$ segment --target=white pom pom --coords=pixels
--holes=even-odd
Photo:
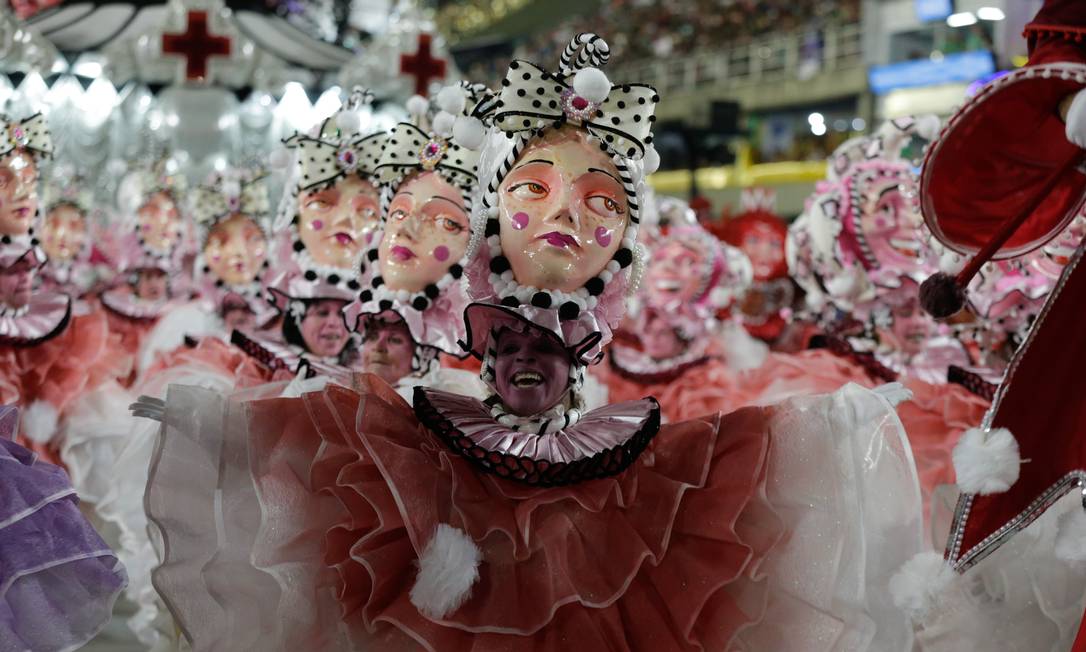
[[[576,94],[593,103],[602,103],[607,97],[611,89],[610,82],[604,73],[598,68],[591,67],[579,70],[574,76],[573,89]]]
[[[939,267],[942,272],[952,275],[958,274],[964,266],[965,262],[965,258],[961,255],[948,249],[941,254],[939,260]]]
[[[269,159],[269,163],[273,168],[280,169],[285,169],[290,165],[291,159],[291,154],[286,148],[277,148],[271,152]]]
[[[916,555],[904,564],[891,578],[889,584],[890,594],[894,604],[906,612],[915,620],[921,620],[937,605],[940,596],[955,580],[956,576],[953,570],[937,552],[924,552]]]
[[[642,160],[645,174],[652,174],[658,170],[660,165],[660,158],[658,153],[653,145],[649,145],[646,149]]]
[[[433,130],[439,135],[446,138],[452,134],[454,125],[456,118],[452,113],[441,111],[435,117],[432,123]]]
[[[454,140],[461,146],[471,150],[476,150],[481,147],[485,138],[486,132],[485,126],[478,118],[466,116],[458,116],[455,120],[452,131]]]
[[[479,577],[478,566],[482,557],[481,550],[465,532],[442,522],[438,527],[419,557],[419,572],[410,593],[410,601],[425,616],[432,619],[440,619],[454,612],[469,599],[472,587]]]
[[[921,116],[916,119],[915,129],[917,134],[922,138],[929,141],[935,140],[938,135],[941,128],[941,123],[938,117],[934,115],[929,114]]]
[[[1077,505],[1072,510],[1059,516],[1057,533],[1055,541],[1055,553],[1058,559],[1069,562],[1079,562],[1086,561],[1086,511]]]
[[[464,110],[466,103],[466,95],[463,89],[458,86],[447,86],[440,91],[437,95],[437,104],[440,109],[454,115],[459,114]]]
[[[353,110],[342,110],[335,115],[335,125],[345,134],[353,134],[359,131],[361,124],[361,119],[357,112]]]
[[[1009,430],[1000,427],[987,432],[978,428],[966,430],[953,450],[952,457],[959,489],[964,493],[986,495],[1004,492],[1017,481],[1020,469],[1019,447],[1016,440]]]
[[[429,103],[427,99],[420,95],[412,95],[407,101],[405,106],[409,114],[413,116],[422,116],[426,114],[429,108]]]
[[[23,431],[30,440],[39,444],[46,444],[53,438],[57,431],[59,416],[57,408],[47,401],[39,400],[31,404],[21,415]]]
[[[731,295],[730,291],[726,288],[718,286],[711,291],[709,295],[709,302],[712,306],[719,307],[727,306],[730,301]]]
[[[241,183],[236,179],[233,179],[222,182],[222,193],[228,197],[239,197],[241,193]]]

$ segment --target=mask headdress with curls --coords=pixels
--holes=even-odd
[[[196,263],[199,286],[205,296],[213,297],[217,307],[228,295],[238,295],[253,312],[263,312],[267,307],[263,297],[261,276],[271,266],[266,254],[271,245],[267,238],[270,209],[265,171],[259,167],[231,169],[211,175],[206,181],[191,192],[191,211],[198,229],[200,248]],[[248,217],[258,227],[264,240],[261,246],[264,250],[263,259],[253,271],[253,277],[250,282],[242,284],[231,284],[216,276],[205,258],[205,250],[215,226],[237,215]],[[259,252],[248,252],[259,256]]]
[[[273,230],[282,240],[283,251],[278,258],[284,262],[289,258],[297,269],[289,271],[293,292],[297,297],[314,296],[311,292],[335,290],[336,298],[353,299],[363,285],[357,275],[365,247],[361,247],[355,260],[345,268],[319,263],[308,250],[301,236],[301,211],[299,198],[305,193],[331,187],[341,180],[353,176],[366,182],[375,182],[376,169],[386,137],[384,132],[370,133],[362,122],[362,110],[373,102],[373,94],[368,90],[356,87],[340,111],[323,121],[310,135],[298,134],[284,140],[284,146],[294,155],[286,154],[286,161],[272,161],[277,165],[284,162],[291,168],[286,182],[291,191],[283,193]],[[367,216],[376,222],[378,215]]]
[[[44,116],[39,113],[22,120],[12,120],[0,113],[0,160],[22,153],[28,154],[33,160],[36,167],[35,184],[41,177],[41,167],[44,162],[52,157],[53,149],[52,140]],[[42,207],[39,205],[25,233],[0,233],[0,266],[6,266],[21,258],[29,250],[33,250],[33,256],[43,263],[46,257],[40,246],[39,238],[36,232],[40,227]]]
[[[117,245],[120,250],[114,254],[120,271],[124,272],[145,268],[158,269],[172,275],[181,271],[185,255],[190,254],[195,245],[193,232],[187,209],[186,192],[188,188],[187,180],[179,170],[176,162],[168,156],[161,156],[148,165],[137,170],[134,176],[136,183],[136,196],[133,205],[121,208],[130,214],[131,233],[123,237]],[[146,241],[138,221],[138,210],[160,192],[168,197],[174,205],[179,215],[179,230],[176,242],[168,251],[161,251]]]
[[[661,264],[656,258],[650,258],[647,266],[645,280],[639,296],[643,305],[637,321],[638,330],[645,322],[639,320],[650,317],[664,320],[684,344],[683,351],[671,360],[654,360],[644,353],[616,343],[611,348],[612,362],[615,369],[624,375],[642,378],[666,373],[673,377],[695,361],[704,360],[707,354],[713,352],[715,339],[721,335],[719,315],[742,297],[753,281],[753,270],[748,257],[737,248],[722,242],[696,222],[696,218],[691,222],[675,222],[657,243],[654,252],[675,244],[698,254],[700,262],[685,281],[696,285],[692,294],[684,294],[682,298],[658,296],[651,286],[655,279],[653,266]],[[674,277],[659,280],[670,289]]]
[[[435,98],[439,111],[429,120],[430,103],[420,96],[412,97],[407,106],[418,123],[402,122],[393,128],[381,148],[382,152],[376,168],[382,194],[382,233],[373,239],[360,267],[362,277],[368,279],[356,302],[347,309],[347,322],[364,332],[366,326],[390,319],[389,311],[395,312],[407,325],[417,348],[411,365],[416,373],[428,372],[436,364],[438,351],[462,356],[458,342],[463,336],[463,312],[467,299],[460,281],[467,261],[466,256],[450,261],[444,274],[418,292],[391,289],[382,274],[379,249],[386,233],[392,201],[401,185],[419,173],[434,172],[461,193],[462,204],[466,215],[471,216],[473,199],[477,194],[477,168],[479,153],[461,146],[452,136],[456,119],[470,116],[472,111],[493,101],[494,94],[482,84],[463,83],[442,89]]]
[[[627,291],[632,292],[640,278],[644,254],[637,242],[645,175],[654,171],[660,161],[652,144],[651,128],[658,96],[654,88],[640,84],[612,85],[600,69],[611,57],[608,44],[595,34],[583,33],[574,38],[562,54],[558,72],[552,73],[526,61],[512,61],[497,101],[488,106],[488,114],[458,120],[453,134],[470,144],[483,143],[479,174],[482,202],[474,216],[468,295],[475,301],[490,303],[521,311],[527,319],[560,335],[567,345],[578,351],[577,359],[584,364],[598,361],[601,351],[624,312]],[[499,213],[499,188],[527,147],[550,131],[567,125],[586,131],[588,140],[610,157],[618,173],[628,208],[628,220],[620,244],[605,268],[572,292],[521,285],[514,276],[506,252],[502,252]],[[481,135],[481,117],[491,126]]]
[[[454,140],[465,146],[483,146],[478,173],[483,202],[476,209],[466,277],[469,295],[474,301],[464,312],[466,335],[463,348],[482,361],[481,378],[495,393],[484,402],[431,389],[416,388],[415,413],[434,433],[486,470],[530,484],[561,484],[622,472],[640,453],[659,428],[659,407],[653,399],[621,403],[585,413],[580,393],[585,365],[597,363],[625,309],[626,289],[637,286],[628,269],[634,264],[640,203],[645,167],[655,168],[657,158],[652,148],[650,131],[657,94],[651,87],[632,84],[613,87],[598,67],[609,60],[609,45],[593,33],[576,36],[562,55],[560,70],[553,74],[525,61],[512,62],[498,98],[457,119],[453,126]],[[612,159],[630,210],[620,245],[606,267],[573,292],[518,284],[501,244],[499,187],[526,148],[550,131],[567,125],[584,131],[591,143]],[[551,340],[550,352],[565,351],[570,370],[558,402],[531,415],[517,415],[504,402],[497,373],[499,362],[498,340],[509,331]],[[485,425],[469,428],[470,421]]]
[[[95,216],[94,193],[89,180],[69,166],[54,165],[44,183],[43,208],[42,241],[48,241],[49,229],[54,228],[49,223],[49,218],[55,211],[68,207],[79,213],[84,225],[84,237],[78,250],[69,252],[66,258],[50,257],[49,265],[42,272],[60,286],[79,285],[88,281],[93,274],[90,258],[94,247]]]
[[[937,263],[927,230],[923,229],[917,209],[916,176],[913,162],[904,157],[914,138],[930,139],[938,125],[937,119],[929,116],[920,118],[899,118],[886,123],[874,136],[849,140],[831,155],[828,181],[819,183],[806,211],[806,227],[812,249],[812,261],[830,299],[839,307],[848,311],[864,310],[874,301],[877,292],[901,288],[903,276],[918,282],[934,269]],[[901,215],[916,215],[915,226],[899,223],[898,207],[890,206],[893,215],[886,219],[875,215],[876,223],[886,229],[886,233],[869,234],[865,227],[867,193],[884,184],[891,184],[902,196]]]

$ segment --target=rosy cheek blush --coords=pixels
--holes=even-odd
[[[612,232],[604,227],[601,226],[596,228],[594,235],[597,242],[600,246],[606,248],[612,243]]]
[[[449,257],[450,253],[448,248],[444,245],[440,245],[434,249],[432,253],[433,257],[440,262],[446,261]]]
[[[511,216],[511,222],[514,229],[519,230],[523,230],[528,226],[530,219],[529,215],[524,212],[517,212]]]

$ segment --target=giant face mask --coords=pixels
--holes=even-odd
[[[672,241],[654,251],[645,274],[644,285],[650,304],[665,307],[685,305],[692,302],[708,276],[705,269],[706,258],[703,252],[687,243]]]
[[[571,363],[569,355],[555,339],[532,329],[522,332],[510,329],[501,329],[496,339],[495,384],[502,401],[512,413],[521,416],[532,416],[554,407],[565,395],[568,388]]]
[[[862,197],[860,227],[873,255],[881,267],[908,268],[916,265],[924,255],[925,247],[921,239],[922,216],[905,200],[900,188],[901,180],[895,177],[885,177],[873,181]]]
[[[0,159],[0,235],[11,236],[20,236],[28,233],[38,209],[37,179],[38,175],[36,163],[31,155],[20,152],[15,152]]]
[[[441,279],[448,271],[449,267],[463,258],[469,239],[470,218],[464,210],[462,193],[435,172],[424,172],[401,184],[390,204],[385,230],[379,249],[379,263],[381,274],[389,289],[418,292]]]
[[[501,248],[510,263],[516,281],[521,285],[572,292],[582,287],[587,280],[600,273],[618,250],[629,220],[629,208],[618,172],[610,157],[589,141],[585,132],[571,126],[549,131],[538,141],[526,148],[499,187],[499,209]]]
[[[266,239],[262,230],[250,217],[240,214],[235,214],[219,222],[211,229],[203,252],[206,265],[215,276],[227,284],[236,286],[251,283],[257,276],[266,258]]]
[[[19,308],[27,305],[31,299],[33,283],[36,267],[29,259],[24,258],[9,267],[0,269],[0,307]]]
[[[137,222],[141,237],[145,245],[156,253],[165,254],[171,252],[180,241],[182,232],[181,217],[176,204],[171,196],[162,190],[150,196],[144,204],[140,206],[137,212]]]
[[[65,262],[74,258],[85,246],[87,237],[87,227],[84,215],[80,209],[70,204],[59,204],[49,211],[42,227],[42,247],[51,260],[57,262]]]
[[[300,238],[310,256],[318,264],[345,269],[350,268],[358,254],[373,237],[373,233],[379,222],[379,199],[378,192],[374,185],[353,175],[348,175],[327,188],[304,191],[298,197],[299,206],[298,228]]]
[[[678,334],[676,328],[669,323],[665,314],[653,309],[647,309],[643,320],[640,339],[645,353],[655,360],[664,360],[676,357],[683,353],[686,346]]]

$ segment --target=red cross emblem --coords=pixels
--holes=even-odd
[[[231,39],[224,36],[213,36],[208,29],[208,13],[204,11],[189,11],[187,15],[187,30],[179,34],[162,34],[162,54],[180,55],[186,58],[185,75],[187,80],[203,80],[207,77],[208,60],[213,56],[229,56],[231,52]]]
[[[400,74],[415,76],[415,94],[426,96],[428,92],[429,83],[431,79],[444,79],[446,74],[446,60],[433,58],[431,53],[432,35],[420,32],[419,37],[417,53],[413,55],[402,54],[400,58]]]

